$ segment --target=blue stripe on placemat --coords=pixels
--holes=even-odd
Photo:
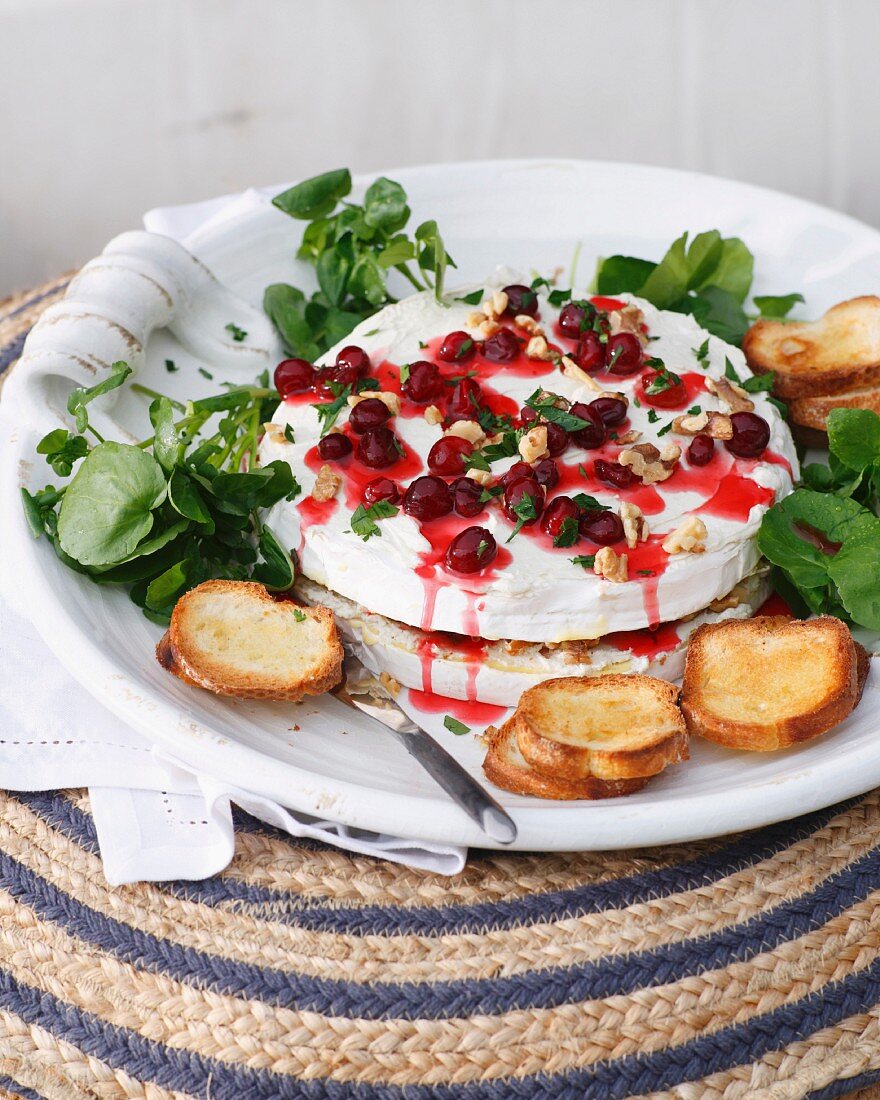
[[[198,1094],[210,1084],[212,1100],[348,1100],[535,1100],[551,1096],[556,1100],[622,1100],[631,1095],[695,1081],[735,1065],[746,1064],[833,1025],[880,999],[880,963],[878,959],[869,969],[741,1025],[670,1048],[631,1055],[559,1074],[452,1085],[373,1085],[296,1078],[224,1063],[148,1040],[130,1030],[111,1025],[52,996],[15,981],[7,972],[0,972],[0,1003],[27,1023],[37,1025],[140,1081]]]
[[[687,862],[600,883],[587,883],[562,891],[544,892],[513,900],[449,906],[354,906],[338,908],[315,904],[296,895],[219,876],[207,880],[163,884],[163,888],[174,897],[207,905],[239,903],[238,911],[252,911],[264,906],[274,922],[287,921],[310,931],[332,931],[339,934],[440,935],[505,929],[537,922],[555,921],[627,906],[712,884],[716,879],[753,866],[825,826],[834,816],[858,802],[853,800],[745,835],[734,843]],[[93,820],[60,795],[16,793],[16,797],[74,842],[97,852]]]
[[[867,1088],[880,1082],[880,1070],[873,1070],[854,1077],[842,1078],[823,1088],[812,1091],[805,1096],[803,1100],[834,1100],[841,1096]]]
[[[47,1100],[47,1098],[32,1089],[22,1085],[17,1082],[10,1077],[4,1075],[0,1075],[0,1087],[14,1094],[24,1100]]]
[[[417,983],[351,983],[279,971],[204,953],[148,934],[89,908],[0,851],[0,884],[14,897],[79,938],[142,969],[163,974],[194,987],[240,997],[256,998],[267,1004],[341,1017],[425,1019],[441,1019],[478,1013],[497,1014],[517,1009],[551,1008],[567,1003],[626,994],[746,960],[820,926],[880,887],[880,849],[875,849],[861,861],[851,864],[812,890],[744,923],[715,934],[663,946],[650,951],[607,957],[589,964],[536,970],[501,978]]]
[[[6,371],[11,365],[16,360],[21,356],[27,333],[22,333],[0,349],[0,374]]]

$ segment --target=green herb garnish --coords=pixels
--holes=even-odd
[[[230,333],[235,342],[242,342],[247,338],[248,333],[235,324],[231,322],[224,326],[226,331]]]
[[[579,535],[578,522],[576,518],[570,516],[564,518],[559,532],[553,539],[553,546],[562,548],[572,546],[578,541]]]
[[[513,531],[506,541],[508,543],[512,541],[526,523],[537,518],[537,511],[535,498],[529,494],[524,494],[512,509],[517,518]]]
[[[293,610],[294,619],[298,622],[302,622],[306,620],[307,617],[305,613],[300,610],[300,609],[295,607]]]
[[[393,517],[398,514],[399,508],[386,500],[379,500],[365,508],[363,504],[358,506],[352,516],[351,523],[351,531],[366,541],[374,535],[381,535],[377,520]]]
[[[608,506],[601,503],[593,496],[581,492],[574,495],[573,499],[576,505],[583,511],[601,511],[610,510]]]
[[[595,555],[579,555],[569,559],[571,563],[580,566],[585,570],[592,569],[595,563]]]
[[[452,716],[447,714],[444,718],[443,723],[444,727],[456,736],[460,736],[471,732],[471,728],[458,720]]]

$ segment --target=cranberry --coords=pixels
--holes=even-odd
[[[433,363],[426,361],[417,361],[409,365],[409,375],[401,387],[404,394],[410,401],[420,404],[426,404],[439,398],[443,391],[443,382],[438,367]]]
[[[586,422],[583,427],[572,432],[572,437],[576,444],[586,449],[598,448],[604,443],[606,435],[605,425],[599,412],[590,405],[580,402],[575,402],[570,409],[570,413]]]
[[[605,346],[600,340],[597,334],[592,331],[587,331],[579,340],[573,355],[576,364],[584,370],[590,372],[595,372],[605,367]]]
[[[590,402],[590,406],[598,413],[607,427],[619,425],[626,419],[628,407],[627,402],[620,398],[608,396],[597,398]]]
[[[606,354],[606,362],[609,372],[620,375],[629,375],[638,371],[642,365],[642,350],[640,342],[634,334],[627,332],[623,332],[610,336],[605,346]]]
[[[688,459],[691,465],[700,467],[708,465],[714,456],[714,440],[709,436],[705,434],[700,434],[695,436],[688,447],[687,452]]]
[[[615,513],[609,510],[591,510],[582,514],[579,525],[581,533],[589,540],[599,545],[606,546],[620,541],[624,536],[624,529],[620,517]]]
[[[638,480],[630,468],[618,463],[597,459],[594,463],[594,474],[600,480],[618,489],[628,489]]]
[[[517,358],[520,353],[520,344],[514,333],[510,329],[501,328],[485,340],[484,344],[483,353],[486,358],[494,362],[509,362]]]
[[[641,401],[659,408],[670,409],[680,408],[684,406],[688,399],[687,389],[681,379],[674,381],[677,376],[672,376],[662,371],[653,371],[642,376],[638,382]]]
[[[330,367],[324,367],[315,371],[312,388],[317,395],[326,399],[332,399],[336,397],[339,388],[334,375],[334,368]]]
[[[533,477],[519,479],[510,483],[505,489],[503,498],[505,515],[514,522],[518,522],[521,518],[514,509],[527,497],[531,499],[535,516],[524,519],[523,526],[531,526],[537,522],[542,512],[544,499],[543,492],[537,480]]]
[[[763,418],[752,412],[738,412],[732,414],[730,418],[733,428],[733,437],[724,443],[730,452],[739,457],[757,457],[766,449],[770,438],[770,426]]]
[[[472,453],[474,448],[473,444],[466,440],[455,436],[444,436],[435,442],[428,453],[427,464],[432,473],[448,476],[456,476],[464,473],[466,457]]]
[[[343,385],[352,385],[369,373],[371,362],[369,356],[359,347],[352,345],[344,348],[337,354],[335,367],[333,369],[334,380]]]
[[[296,358],[282,360],[275,369],[274,376],[275,387],[282,399],[292,394],[308,391],[312,386],[315,375],[314,367],[307,360]]]
[[[349,423],[353,431],[360,435],[372,429],[380,427],[390,418],[390,412],[387,406],[377,398],[366,398],[353,406],[349,415]]]
[[[401,457],[400,446],[393,432],[385,426],[367,430],[361,437],[357,446],[357,457],[363,464],[372,468],[382,468],[392,465]]]
[[[558,322],[561,332],[566,336],[572,339],[577,339],[591,324],[597,312],[590,302],[577,302],[571,302],[564,307],[560,313]]]
[[[352,441],[342,433],[334,432],[323,437],[318,443],[317,448],[320,457],[329,461],[337,461],[349,455],[353,449]]]
[[[558,483],[559,479],[559,471],[557,465],[551,457],[545,457],[534,464],[533,471],[535,478],[544,488],[548,492],[552,490]]]
[[[529,464],[522,461],[517,461],[507,472],[500,477],[499,482],[505,489],[514,482],[523,478],[531,478],[535,475],[532,468]]]
[[[470,358],[476,349],[475,340],[466,332],[458,330],[448,334],[443,340],[438,351],[438,357],[445,362],[463,362]]]
[[[493,536],[487,529],[476,526],[472,526],[465,529],[455,536],[448,546],[445,557],[446,568],[459,573],[474,573],[489,566],[497,555],[497,545]]]
[[[524,315],[535,317],[538,313],[538,301],[536,292],[530,287],[520,284],[513,284],[503,288],[503,293],[507,294],[508,304],[505,313],[511,316]]]
[[[468,518],[478,515],[485,510],[485,505],[482,499],[483,488],[477,482],[468,477],[459,477],[452,485],[455,511],[462,516]]]
[[[564,496],[560,496],[551,501],[548,505],[544,513],[542,526],[545,533],[556,539],[561,533],[565,520],[574,520],[576,525],[580,516],[579,508],[572,499]]]
[[[372,480],[365,486],[363,496],[365,503],[373,504],[379,501],[387,501],[393,504],[398,504],[401,496],[400,489],[396,482],[386,477],[381,476]]]
[[[472,378],[465,378],[455,384],[447,404],[447,415],[451,420],[462,419],[473,419],[482,406],[483,393],[479,383]]]
[[[521,409],[519,417],[521,426],[526,427],[538,419],[538,413],[533,409],[527,406],[526,406]]]
[[[569,442],[569,433],[559,425],[552,423],[547,423],[547,445],[550,455],[555,457],[561,454],[567,449]]]
[[[447,515],[453,509],[453,494],[446,482],[437,476],[426,475],[416,478],[408,488],[404,496],[403,509],[405,513],[421,521],[427,521]]]

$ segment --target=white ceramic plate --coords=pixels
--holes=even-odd
[[[70,671],[114,713],[183,761],[289,805],[353,826],[421,838],[480,845],[486,838],[413,764],[402,748],[331,698],[296,706],[223,700],[190,688],[163,672],[152,655],[159,633],[120,591],[100,588],[61,566],[45,541],[32,541],[17,505],[17,485],[41,486],[52,479],[51,471],[33,462],[35,442],[58,421],[70,380],[94,377],[89,361],[128,357],[142,382],[186,398],[217,390],[219,378],[251,379],[262,364],[272,365],[278,349],[258,310],[242,306],[175,250],[135,234],[123,237],[82,277],[73,294],[28,341],[26,358],[7,385],[3,403],[16,422],[3,443],[3,531],[18,587],[43,637]],[[464,281],[481,279],[498,263],[546,271],[569,263],[580,241],[579,282],[588,283],[597,256],[618,252],[656,258],[683,229],[717,228],[742,237],[756,255],[755,293],[803,292],[803,316],[816,315],[838,300],[880,288],[880,233],[838,214],[796,199],[729,181],[657,168],[565,161],[519,161],[445,165],[392,171],[409,192],[415,221],[436,217]],[[697,740],[690,763],[671,769],[635,797],[599,803],[557,803],[499,794],[519,824],[518,848],[530,850],[611,849],[701,838],[781,820],[865,791],[880,783],[880,685],[875,669],[858,712],[831,734],[780,755],[731,753]],[[309,286],[312,272],[292,259],[301,227],[253,196],[191,237],[187,245],[227,287],[257,307],[265,284],[282,279]],[[128,392],[103,414],[111,430],[148,435],[145,401]],[[436,715],[428,725],[478,776],[483,750],[476,738],[446,733]],[[251,333],[244,347],[217,335],[226,319],[238,322]],[[211,383],[196,373],[200,364],[215,373]],[[169,375],[166,357],[181,369]]]

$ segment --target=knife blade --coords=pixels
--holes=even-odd
[[[412,720],[390,696],[370,694],[364,689],[367,683],[375,689],[375,680],[358,659],[346,649],[345,679],[333,692],[339,699],[380,724],[395,735],[409,753],[483,832],[497,843],[508,845],[517,838],[517,828],[512,818],[462,765],[428,733]]]

